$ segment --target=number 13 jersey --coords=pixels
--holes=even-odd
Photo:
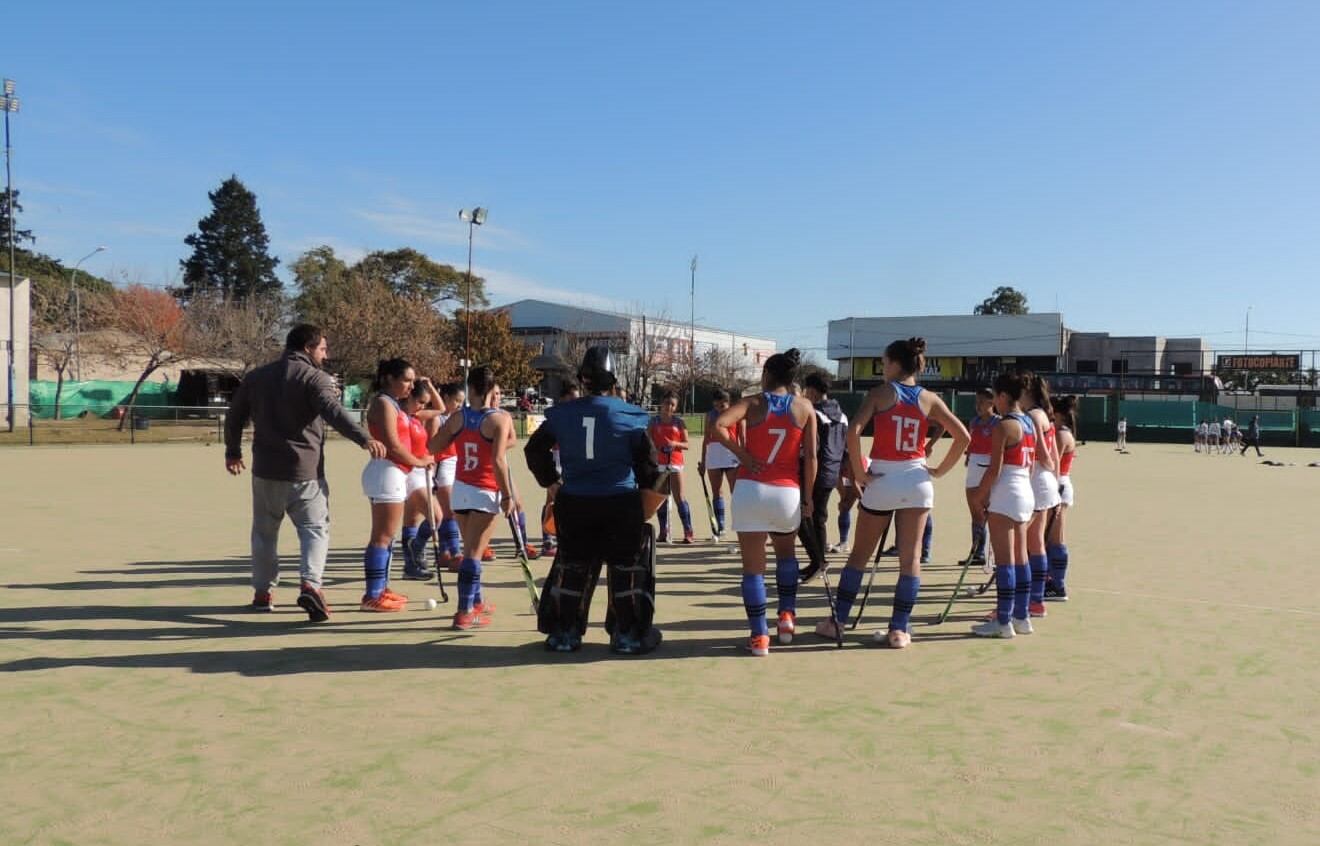
[[[927,415],[920,409],[919,397],[923,389],[919,386],[894,383],[892,386],[898,399],[893,406],[873,416],[873,440],[870,456],[871,460],[894,461],[906,461],[925,458],[925,443],[927,427]]]
[[[793,395],[763,393],[767,416],[759,423],[747,426],[745,449],[765,466],[757,473],[746,467],[740,469],[739,478],[782,487],[801,487],[799,471],[802,431],[795,421],[791,412]]]

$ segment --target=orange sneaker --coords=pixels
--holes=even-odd
[[[475,603],[472,610],[476,615],[488,617],[494,614],[496,609],[495,605],[490,602]]]
[[[483,562],[487,562],[496,560],[496,555],[492,547],[488,547],[482,552],[481,559]]]
[[[796,628],[795,613],[788,611],[781,611],[778,613],[777,634],[779,643],[783,645],[790,644],[793,640]]]
[[[407,595],[398,594],[392,591],[389,587],[383,589],[381,596],[394,600],[401,601],[406,603],[408,599]]]
[[[361,601],[360,610],[366,612],[400,612],[406,609],[407,600],[396,595],[392,596],[382,593],[381,595],[373,598],[365,595]]]
[[[770,640],[768,635],[752,635],[749,640],[748,649],[753,656],[764,657],[770,655]]]
[[[474,610],[465,612],[460,611],[455,614],[452,624],[452,628],[458,630],[467,630],[475,628],[481,628],[489,625],[491,621],[488,617],[484,617],[478,614]]]

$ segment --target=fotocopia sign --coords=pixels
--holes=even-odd
[[[1229,355],[1219,356],[1217,360],[1217,369],[1221,370],[1242,371],[1295,371],[1300,369],[1300,354],[1253,354],[1251,355]]]

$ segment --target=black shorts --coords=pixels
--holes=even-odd
[[[584,563],[602,563],[615,566],[631,566],[635,561],[641,544],[643,520],[643,513],[640,493],[636,491],[601,497],[587,497],[561,492],[557,496],[553,507],[559,545],[559,555],[565,562]]]

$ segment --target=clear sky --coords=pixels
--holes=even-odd
[[[100,243],[110,248],[87,267],[158,285],[175,281],[185,238],[208,208],[206,192],[234,172],[256,193],[277,254],[286,265],[303,249],[326,242],[351,259],[369,250],[411,245],[460,267],[466,256],[459,207],[487,205],[491,221],[477,236],[476,263],[498,302],[533,295],[590,303],[641,304],[687,318],[689,256],[699,252],[697,320],[772,336],[782,343],[823,348],[825,320],[852,315],[966,312],[1000,283],[1024,289],[1035,311],[1061,309],[1071,328],[1145,334],[1201,334],[1221,348],[1240,345],[1248,305],[1254,348],[1320,346],[1320,2],[1282,2],[779,2],[266,3],[15,2],[4,12],[0,73],[17,79],[24,110],[14,119],[15,177],[40,249],[71,263]]]

